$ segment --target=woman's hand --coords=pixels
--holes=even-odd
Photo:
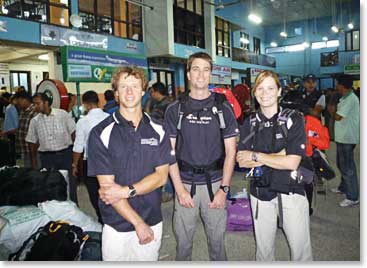
[[[242,151],[238,151],[236,157],[237,162],[238,162],[240,167],[251,168],[260,166],[264,165],[262,163],[253,161],[252,158],[252,154],[255,152],[251,151],[244,150]]]

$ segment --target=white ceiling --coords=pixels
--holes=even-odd
[[[38,58],[39,55],[44,54],[48,54],[49,50],[37,48],[31,48],[27,47],[15,46],[14,45],[1,42],[0,45],[0,63],[10,63],[23,62],[28,61],[26,62],[32,61],[41,62]]]

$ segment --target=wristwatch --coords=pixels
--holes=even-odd
[[[129,189],[128,194],[128,198],[131,198],[136,196],[136,190],[133,185],[129,185],[128,187]]]
[[[220,189],[223,190],[224,193],[228,193],[230,190],[230,186],[228,186],[220,185]]]
[[[252,161],[257,162],[258,162],[258,153],[257,152],[253,152],[251,156],[252,160]]]

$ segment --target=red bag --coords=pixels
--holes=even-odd
[[[312,156],[314,147],[318,148],[320,150],[326,150],[329,148],[330,144],[330,139],[329,135],[328,128],[322,125],[321,121],[317,118],[313,116],[309,115],[305,115],[305,127],[307,139],[306,154],[308,156]]]
[[[230,89],[218,88],[214,88],[213,91],[217,93],[223,94],[225,95],[227,100],[231,105],[232,107],[236,118],[239,118],[241,115],[241,108],[237,100]]]

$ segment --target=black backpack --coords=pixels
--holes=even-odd
[[[15,253],[9,255],[9,261],[70,261],[79,260],[81,252],[85,243],[89,237],[81,228],[63,221],[51,221],[44,226],[41,227],[25,241],[20,249]]]
[[[65,201],[67,198],[67,184],[63,175],[59,171],[55,170],[40,171],[27,168],[14,168],[9,173],[6,168],[0,172],[0,206],[8,205],[13,206],[37,205],[40,202],[51,200]]]

